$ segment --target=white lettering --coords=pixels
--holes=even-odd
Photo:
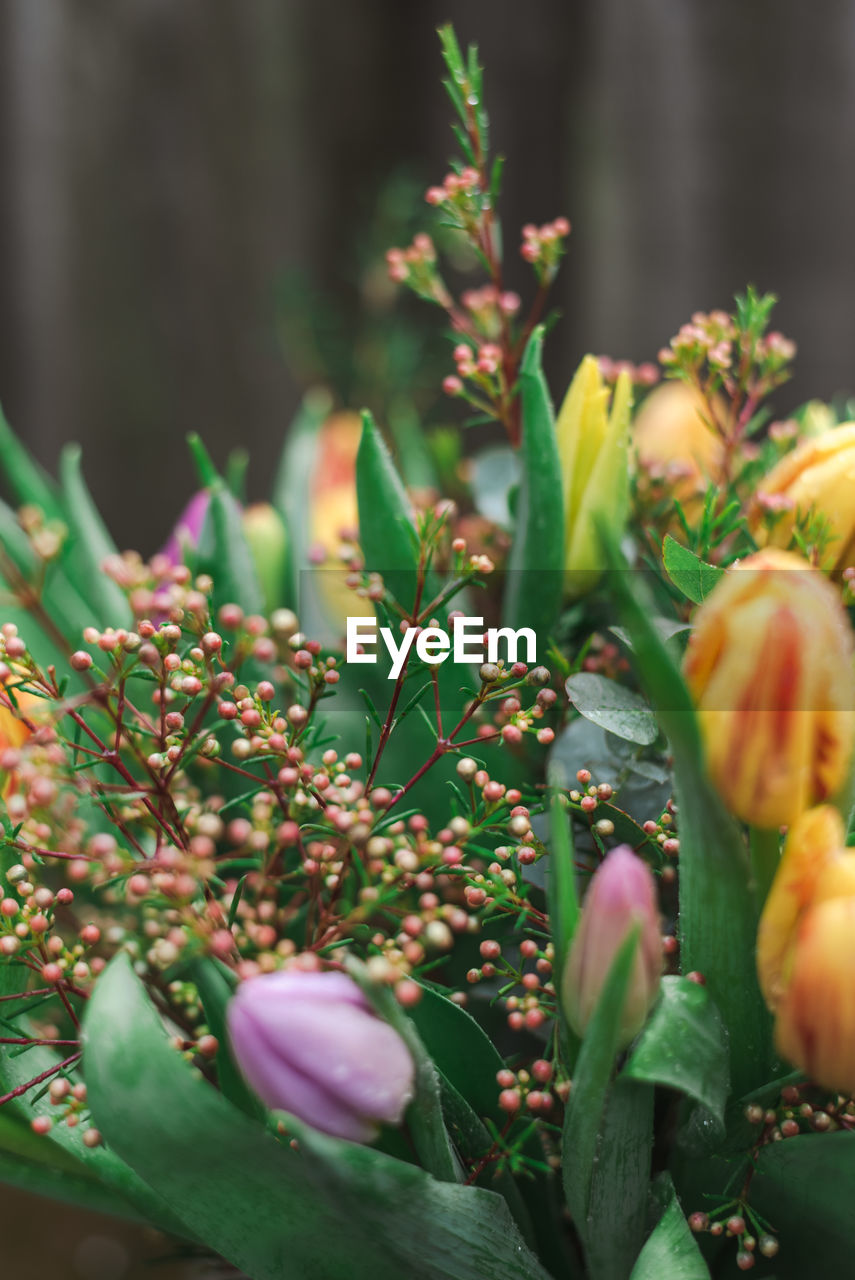
[[[416,627],[410,627],[403,633],[400,646],[396,645],[394,633],[390,628],[382,627],[380,633],[392,659],[392,664],[388,678],[396,680],[403,668],[404,662],[416,636]]]
[[[346,623],[346,662],[351,663],[367,663],[372,664],[377,662],[376,654],[358,652],[359,646],[376,645],[376,620],[360,616],[353,617],[348,616]]]
[[[456,617],[453,622],[453,634],[454,638],[453,653],[453,661],[457,664],[475,663],[483,661],[483,617]],[[477,642],[479,646],[477,650],[466,648],[467,641],[476,641],[476,634],[467,634],[467,629],[470,625],[473,629],[473,633],[477,628]]]
[[[530,665],[536,663],[536,634],[533,629],[525,627],[515,630],[508,627],[503,628],[490,628],[487,634],[487,662],[496,663],[499,659],[499,640],[504,639],[507,644],[507,661],[512,664],[518,661],[517,655],[520,639],[524,639],[526,644],[526,663]]]
[[[420,660],[431,665],[439,665],[445,661],[451,648],[451,642],[447,633],[438,628],[428,628],[421,630],[416,642],[416,653]]]

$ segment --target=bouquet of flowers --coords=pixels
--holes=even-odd
[[[396,463],[371,415],[330,414],[329,396],[310,394],[286,441],[269,502],[246,505],[238,464],[218,470],[199,438],[189,438],[198,488],[160,554],[118,553],[86,489],[76,448],[64,450],[58,482],[44,474],[0,417],[0,465],[16,506],[0,505],[0,1024],[0,1179],[147,1223],[259,1280],[338,1276],[471,1280],[718,1280],[748,1269],[777,1280],[851,1273],[849,1219],[855,1167],[855,854],[846,848],[853,830],[855,423],[814,402],[786,421],[770,421],[769,397],[787,378],[794,345],[768,326],[775,298],[748,289],[731,312],[696,313],[651,365],[585,357],[555,416],[541,364],[549,291],[571,230],[565,218],[523,229],[521,251],[535,278],[530,310],[505,285],[498,205],[502,165],[491,158],[479,58],[441,30],[460,157],[427,196],[439,228],[387,254],[390,277],[446,313],[455,364],[442,389],[504,438],[463,461],[456,434],[396,431]],[[448,253],[456,271],[485,273],[457,291],[440,264]]]

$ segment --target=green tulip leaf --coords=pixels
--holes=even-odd
[[[711,565],[702,560],[693,552],[676,541],[670,534],[666,534],[663,543],[663,563],[669,578],[685,597],[696,604],[700,604],[710,593],[725,571],[722,567]]]
[[[522,438],[520,456],[522,472],[516,525],[504,597],[503,626],[534,628],[540,649],[545,651],[546,642],[560,610],[563,590],[565,512],[553,410],[542,368],[543,327],[539,326],[531,336],[522,361],[520,380],[522,408]]]
[[[614,680],[593,672],[579,672],[568,677],[565,686],[568,698],[584,718],[622,739],[641,745],[651,745],[659,735],[659,726],[655,715],[645,700],[639,694]]]
[[[157,1196],[114,1152],[103,1146],[89,1148],[83,1143],[83,1126],[72,1127],[55,1123],[46,1135],[34,1136],[30,1125],[35,1117],[56,1118],[56,1111],[44,1087],[35,1087],[4,1103],[0,1115],[0,1181],[69,1202],[130,1218],[139,1218],[171,1233],[191,1238],[192,1234],[172,1208]],[[60,1064],[64,1053],[46,1046],[33,1046],[22,1053],[11,1047],[0,1047],[0,1094],[10,1093]],[[0,995],[9,996],[25,989],[27,969],[6,964],[0,967]],[[65,1074],[73,1084],[80,1080],[79,1062],[68,1067]],[[28,1033],[25,1020],[20,1025],[20,1034]]]
[[[548,868],[548,899],[550,924],[555,950],[554,971],[562,975],[580,912],[576,882],[572,823],[559,791],[553,791],[550,803],[550,828],[551,838]],[[562,786],[564,780],[557,777],[558,769],[555,765],[550,780],[554,787]]]
[[[446,1182],[463,1182],[463,1171],[449,1137],[444,1121],[440,1075],[415,1027],[389,989],[372,982],[363,964],[352,957],[347,964],[348,970],[378,1014],[395,1030],[407,1046],[415,1066],[415,1084],[414,1095],[405,1117],[416,1151],[422,1164],[435,1177]]]
[[[263,613],[264,600],[251,550],[243,530],[241,508],[222,480],[218,478],[211,488],[209,505],[199,540],[196,566],[198,571],[210,574],[214,583],[211,605],[214,616],[225,603],[237,603],[247,615]]]
[[[801,1280],[820,1271],[824,1277],[844,1277],[852,1274],[852,1206],[855,1195],[855,1134],[843,1130],[829,1134],[806,1134],[764,1147],[759,1154],[750,1192],[751,1208],[766,1220],[780,1242],[780,1251],[773,1263],[776,1280]]]
[[[679,1090],[702,1106],[713,1116],[723,1132],[725,1108],[729,1090],[728,1047],[720,1013],[705,987],[681,977],[665,976],[662,981],[660,997],[622,1072],[622,1076]]]
[[[584,1034],[573,1077],[573,1085],[565,1115],[563,1138],[563,1178],[568,1207],[588,1254],[590,1242],[588,1229],[595,1184],[597,1156],[605,1126],[605,1114],[611,1089],[616,1056],[621,1045],[621,1024],[625,1000],[639,941],[639,931],[636,926],[629,934],[616,955],[590,1022]],[[608,1196],[608,1188],[598,1181],[595,1192],[599,1201]],[[620,1133],[610,1132],[610,1141],[621,1144],[623,1140]],[[621,1177],[621,1195],[627,1193]]]
[[[591,1277],[626,1277],[641,1249],[647,1221],[653,1129],[654,1088],[620,1076],[608,1093],[598,1143],[597,1154],[591,1173],[589,1203],[583,1237],[587,1262]],[[615,1213],[615,1205],[620,1205],[620,1214]]]
[[[659,1221],[644,1245],[631,1273],[630,1280],[710,1280],[710,1273],[684,1215],[668,1174],[658,1179],[658,1188],[665,1192],[665,1206]]]
[[[250,1116],[261,1118],[265,1112],[263,1106],[249,1088],[235,1063],[230,1050],[226,1019],[226,1007],[234,991],[235,981],[231,971],[209,957],[201,956],[195,959],[191,967],[190,975],[196,986],[201,1000],[208,1026],[218,1043],[216,1058],[217,1079],[222,1092],[233,1104]]]
[[[288,589],[286,593],[286,604],[299,612],[303,629],[312,636],[318,631],[322,614],[320,600],[308,599],[310,587],[299,575],[309,567],[312,485],[312,476],[316,466],[320,430],[332,408],[332,399],[326,391],[316,390],[306,396],[296,417],[286,435],[274,481],[270,501],[284,521],[289,543]]]
[[[96,620],[93,610],[76,586],[70,581],[62,566],[54,561],[48,565],[41,594],[39,618],[40,630],[50,636],[53,648],[49,661],[57,660],[57,639],[71,650],[80,646],[84,629]],[[42,574],[42,564],[37,559],[29,540],[19,524],[13,511],[0,500],[0,547],[18,575],[28,584],[38,583]],[[47,618],[53,624],[53,628],[48,627]],[[10,581],[7,585],[13,589],[14,583]],[[51,634],[55,627],[57,635]]]
[[[504,1062],[491,1040],[473,1017],[458,1005],[431,987],[424,986],[420,1001],[407,1012],[436,1066],[479,1116],[503,1123],[507,1116],[499,1109],[496,1075],[504,1066]]]
[[[69,531],[68,541],[63,549],[62,565],[70,580],[76,584],[95,612],[92,621],[102,627],[131,627],[133,617],[127,597],[115,581],[105,573],[102,567],[104,560],[117,554],[117,549],[87,488],[81,470],[81,449],[71,444],[63,449],[60,460],[60,473]]]
[[[421,1169],[370,1148],[330,1138],[288,1117],[288,1130],[298,1140],[298,1150],[276,1139],[234,1107],[194,1071],[174,1048],[127,955],[117,956],[100,977],[87,1009],[85,1067],[92,1113],[109,1146],[161,1196],[170,1201],[198,1239],[256,1280],[282,1280],[283,1275],[346,1276],[359,1280],[501,1280],[548,1280],[547,1274],[522,1241],[503,1198],[487,1190],[436,1181]]]
[[[412,608],[416,578],[415,572],[418,562],[418,540],[410,501],[384,441],[370,413],[364,412],[362,416],[362,435],[357,456],[356,478],[360,541],[367,569],[381,574],[388,589],[405,609]]]
[[[22,505],[32,504],[40,509],[48,520],[64,520],[64,513],[55,482],[32,457],[14,433],[0,408],[0,467],[17,502]]]

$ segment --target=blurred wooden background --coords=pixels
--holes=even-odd
[[[794,0],[532,0],[421,0],[0,0],[0,399],[13,423],[48,464],[70,437],[84,443],[91,483],[122,544],[157,545],[192,480],[181,442],[187,430],[199,429],[220,458],[235,439],[251,447],[259,493],[300,394],[300,375],[276,331],[275,281],[296,266],[350,315],[358,301],[353,276],[354,251],[377,190],[405,161],[421,186],[441,176],[450,145],[434,27],[447,16],[482,45],[496,146],[509,157],[504,218],[509,255],[515,263],[519,225],[565,212],[575,227],[558,297],[566,318],[551,341],[551,370],[557,394],[584,349],[649,359],[693,309],[722,305],[750,279],[781,294],[778,323],[800,343],[799,377],[779,407],[854,386],[853,201],[855,194],[855,5],[833,0],[813,10]]]
[[[567,213],[575,227],[558,297],[566,318],[550,341],[550,371],[557,394],[584,350],[649,359],[693,309],[721,306],[750,279],[781,294],[777,323],[800,343],[798,378],[778,399],[781,412],[804,397],[855,388],[855,240],[851,227],[855,199],[855,4],[834,0],[812,7],[785,0],[420,0],[0,0],[0,398],[11,421],[49,466],[68,438],[84,443],[90,483],[122,544],[152,550],[164,536],[192,480],[182,440],[188,429],[200,430],[220,461],[234,442],[252,449],[254,489],[260,494],[302,390],[300,365],[276,329],[276,281],[297,267],[349,317],[361,304],[353,267],[360,233],[382,184],[406,163],[420,188],[442,176],[450,145],[434,27],[448,17],[482,46],[496,147],[508,156],[504,224],[516,280],[525,279],[516,251],[520,223]],[[18,1198],[4,1193],[0,1229],[19,1238],[25,1251],[13,1268],[18,1279],[137,1276],[139,1248],[104,1222],[50,1215],[57,1247],[49,1258],[28,1245],[39,1235]]]

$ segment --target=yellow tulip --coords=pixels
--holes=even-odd
[[[579,597],[593,586],[604,566],[596,528],[597,518],[605,519],[620,536],[627,517],[629,497],[628,449],[632,386],[629,374],[624,371],[618,377],[613,396],[604,381],[597,360],[589,355],[583,359],[570,385],[556,422],[557,443],[563,484],[565,519],[565,590],[570,597]]]
[[[855,852],[844,848],[845,830],[840,814],[828,805],[806,812],[789,831],[784,852],[761,917],[757,943],[757,969],[765,1000],[776,1016],[775,1041],[779,1053],[823,1086],[849,1094],[855,1092],[855,862]]]
[[[793,951],[792,965],[787,991],[777,1011],[775,1040],[778,1051],[818,1083],[848,1096],[855,1093],[855,921],[855,895],[828,899],[810,908],[800,923]]]
[[[784,851],[762,913],[757,936],[757,965],[761,988],[766,1002],[773,1011],[777,1008],[786,989],[798,924],[804,913],[816,898],[818,882],[838,859],[845,843],[845,832],[840,813],[829,804],[807,810],[788,831]]]
[[[710,776],[733,814],[764,829],[791,824],[804,810],[833,796],[845,781],[855,739],[855,672],[853,668],[853,633],[836,591],[824,576],[793,553],[769,549],[746,558],[729,569],[697,611],[683,670],[696,705]]]
[[[633,441],[639,464],[653,478],[662,478],[667,482],[675,500],[679,501],[689,521],[701,511],[701,497],[708,487],[722,481],[725,452],[722,440],[707,422],[708,405],[696,389],[683,382],[667,382],[653,390],[644,401],[633,423]]]
[[[855,423],[847,423],[804,441],[778,463],[760,484],[751,513],[751,526],[755,537],[761,544],[782,547],[790,547],[796,527],[813,516],[823,519],[828,538],[821,556],[821,567],[828,571],[841,570],[855,563]]]

